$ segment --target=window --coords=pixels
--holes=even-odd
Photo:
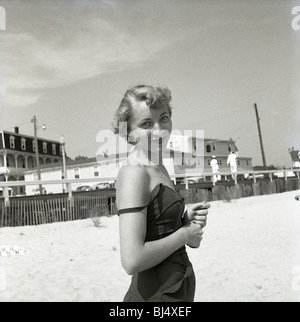
[[[215,145],[213,143],[213,151],[215,151]]]
[[[237,160],[237,164],[240,165],[240,160]]]
[[[32,142],[32,149],[35,153],[36,150],[36,147],[34,139]]]
[[[229,144],[228,147],[228,151],[231,152],[231,148]]]
[[[26,150],[26,140],[27,139],[23,138],[21,140],[21,148],[22,150]]]
[[[79,173],[79,169],[77,168],[75,168],[74,171],[74,175],[75,179],[79,179],[80,177]]]
[[[54,143],[52,143],[52,154],[55,155],[56,155],[56,144]]]
[[[221,165],[222,165],[222,160],[218,160],[218,164]]]
[[[97,177],[99,176],[99,170],[97,165],[95,166],[94,167],[94,176]]]
[[[15,147],[15,137],[14,136],[10,136],[10,148],[14,149]]]
[[[182,152],[181,161],[181,165],[185,165],[184,156],[184,152]]]
[[[210,165],[210,160],[208,158],[208,165]]]
[[[249,160],[246,160],[246,164],[248,167],[249,163]]]
[[[60,145],[60,155],[63,155],[62,145]]]
[[[47,153],[47,142],[43,142],[43,152],[46,153]]]
[[[206,147],[206,152],[209,153],[211,152],[211,145],[207,144]]]

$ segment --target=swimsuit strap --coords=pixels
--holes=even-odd
[[[147,205],[140,207],[135,207],[123,209],[117,211],[118,216],[119,215],[121,214],[128,213],[137,211],[141,211],[147,207]]]

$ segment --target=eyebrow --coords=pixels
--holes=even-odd
[[[146,121],[150,121],[153,119],[149,118],[145,118],[140,121],[142,122]],[[158,117],[161,117],[165,115],[169,115],[169,113],[168,112],[164,112]]]
[[[170,114],[169,113],[168,111],[164,112],[160,115],[160,117],[166,114]]]

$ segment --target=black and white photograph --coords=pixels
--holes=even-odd
[[[189,317],[194,307],[185,303],[214,302],[300,302],[300,0],[4,0],[0,0],[0,302],[104,302],[114,304],[107,313],[108,317],[146,318]],[[127,311],[121,302],[150,302],[171,303],[167,309],[147,310],[132,304]]]

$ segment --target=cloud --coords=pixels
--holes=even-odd
[[[163,39],[148,38],[147,40],[129,33],[119,24],[98,18],[82,17],[81,20],[66,22],[58,21],[56,25],[52,25],[48,34],[46,29],[42,37],[30,32],[14,33],[7,32],[1,35],[1,52],[0,56],[1,62],[1,100],[3,104],[23,106],[37,101],[40,89],[64,86],[76,81],[92,77],[104,73],[113,72],[141,64],[149,59],[162,49],[167,46],[170,41]],[[77,27],[80,22],[80,28]]]

